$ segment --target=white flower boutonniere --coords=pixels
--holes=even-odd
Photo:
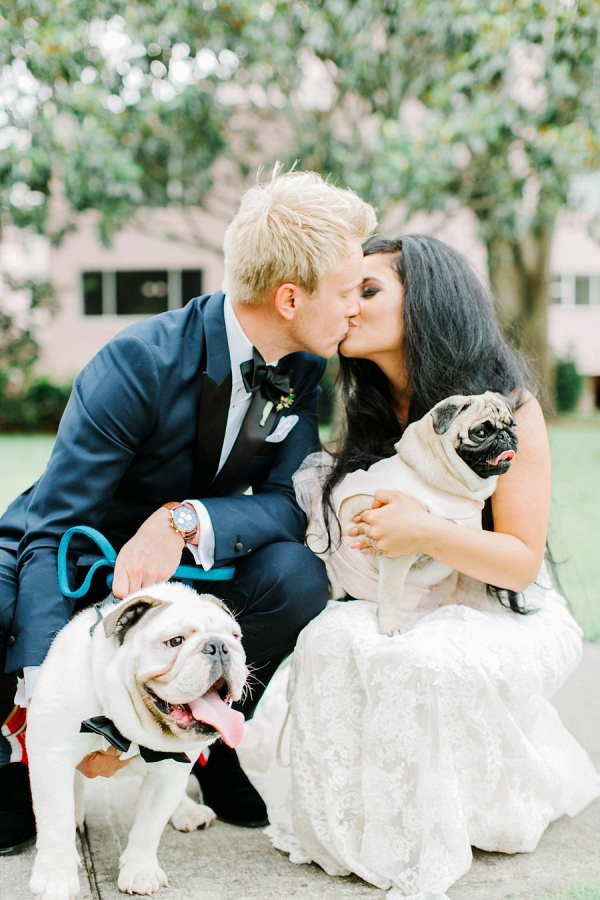
[[[270,413],[274,406],[274,403],[271,401],[267,401],[264,406],[261,418],[259,423],[260,427],[264,427],[265,424]]]

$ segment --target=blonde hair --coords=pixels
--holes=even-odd
[[[350,189],[341,189],[327,182],[318,173],[293,171],[280,175],[281,167],[276,165],[271,180],[257,184],[246,192],[241,201],[237,214],[227,229],[224,241],[225,290],[239,303],[254,306],[264,303],[269,293],[281,284],[291,281],[310,293],[314,292],[325,275],[336,267],[341,257],[347,254],[349,241],[353,239],[364,240],[372,234],[377,223],[375,210]]]

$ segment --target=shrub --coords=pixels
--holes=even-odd
[[[559,359],[556,361],[555,378],[555,392],[556,408],[559,413],[566,413],[573,412],[576,408],[583,389],[583,378],[577,371],[575,363],[570,359]]]
[[[23,385],[13,384],[4,372],[0,372],[0,432],[38,432],[55,433],[71,392],[71,383],[56,383],[44,376],[35,377]]]
[[[320,425],[330,425],[333,419],[335,402],[334,378],[330,372],[327,370],[320,384],[321,390],[318,402],[318,416]]]

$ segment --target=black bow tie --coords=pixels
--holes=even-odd
[[[289,361],[285,356],[276,366],[268,366],[259,352],[253,347],[253,359],[242,363],[240,368],[244,385],[247,391],[254,393],[259,390],[264,398],[276,404],[289,395],[291,390],[290,386]]]
[[[127,752],[132,743],[120,733],[112,721],[104,716],[97,716],[81,722],[80,732],[87,733],[94,733],[106,738],[108,742],[122,752]],[[166,759],[170,759],[180,762],[187,763],[191,762],[188,756],[182,752],[178,753],[161,752],[139,745],[140,756],[148,763],[158,762]]]

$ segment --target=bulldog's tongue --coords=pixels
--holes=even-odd
[[[188,704],[194,718],[218,730],[229,747],[235,747],[242,739],[245,718],[242,713],[231,708],[220,697],[216,689],[211,688],[207,693]]]
[[[509,462],[513,460],[516,454],[514,450],[508,450],[503,452],[495,458],[488,460],[488,465],[496,466],[501,461],[508,460]]]

